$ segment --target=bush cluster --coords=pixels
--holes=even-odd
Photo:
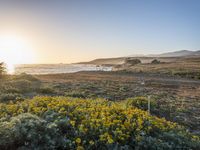
[[[157,117],[151,116],[145,111],[136,108],[131,105],[127,107],[127,101],[121,102],[113,102],[101,99],[91,100],[92,99],[87,99],[56,97],[36,97],[31,100],[27,100],[13,104],[0,104],[0,149],[80,149],[78,150],[85,149],[199,149],[200,147],[199,137],[192,135],[183,128],[176,124]]]
[[[127,58],[126,60],[125,58],[125,63],[124,64],[130,65],[134,65],[142,63],[141,62],[141,60],[139,59],[131,58]]]
[[[7,78],[1,79],[0,86],[0,102],[6,102],[19,100],[24,99],[27,95],[27,97],[30,96],[38,90],[36,89],[40,89],[41,84],[40,81],[36,78],[34,76],[23,73],[24,74],[9,76]],[[46,92],[50,92],[50,90],[46,90]]]

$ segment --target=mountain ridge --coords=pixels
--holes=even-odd
[[[165,59],[166,58],[171,58],[171,59],[187,57],[196,57],[200,56],[200,50],[193,51],[189,50],[178,50],[178,51],[162,53],[160,54],[155,54],[143,55],[138,54],[126,56],[119,57],[107,58],[99,58],[86,62],[80,62],[76,64],[94,64],[99,65],[106,64],[104,65],[115,64],[122,64],[126,58],[135,57],[135,58],[144,59],[148,59],[161,58]]]
[[[200,55],[200,50],[195,51],[189,50],[177,50],[179,51],[168,52],[157,54],[150,54],[146,55],[142,54],[137,54],[126,56],[129,57],[180,57],[187,56],[196,55]]]

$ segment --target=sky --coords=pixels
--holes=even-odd
[[[0,0],[0,58],[4,59],[13,63],[70,63],[83,61],[87,61],[98,58],[102,58],[126,56],[137,54],[154,54],[179,50],[200,50],[200,0],[83,0],[37,0],[33,1],[29,0]]]

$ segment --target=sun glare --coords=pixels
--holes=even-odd
[[[34,52],[31,47],[29,43],[25,40],[19,37],[11,35],[7,36],[0,36],[0,62],[2,61],[6,63],[7,67],[9,73],[14,73],[14,65],[19,64],[24,64],[33,63],[35,58],[34,53]]]

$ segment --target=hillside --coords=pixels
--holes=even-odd
[[[120,57],[118,58],[109,58],[97,59],[87,62],[80,62],[80,64],[88,64],[103,65],[119,65],[124,63],[127,58],[138,59],[140,59],[142,63],[149,63],[153,60],[155,59],[159,59],[160,61],[167,62],[173,62],[181,58],[173,57]]]
[[[141,60],[143,64],[144,63],[150,63],[152,60],[157,59],[163,62],[173,62],[177,60],[182,59],[189,57],[189,58],[193,57],[197,57],[200,56],[200,50],[198,51],[181,50],[179,51],[170,52],[166,53],[159,54],[141,55],[132,55],[124,57],[112,58],[103,58],[97,59],[87,62],[81,62],[78,64],[87,64],[104,65],[116,65],[123,64],[125,60],[125,59],[130,58],[136,58]]]
[[[127,57],[120,57],[116,58],[103,58],[97,59],[87,62],[79,62],[79,64],[88,64],[103,65],[113,65],[122,64],[126,58]]]
[[[200,54],[199,52],[200,52],[200,51],[194,51],[184,50],[179,50],[181,51],[170,52],[157,55],[154,56],[157,57],[181,57],[194,56]]]

